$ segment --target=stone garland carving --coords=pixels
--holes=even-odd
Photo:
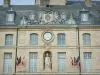
[[[58,12],[50,11],[42,11],[41,13],[41,10],[39,14],[37,13],[33,13],[29,14],[29,16],[28,17],[24,16],[23,15],[20,21],[20,25],[26,25],[24,24],[28,25],[39,24],[45,24],[43,25],[52,24],[68,24],[68,22],[70,20],[71,21],[73,22],[73,20],[76,21],[72,18],[74,17],[69,18],[69,20],[68,21],[67,19],[67,14],[63,12],[62,12],[59,14]],[[26,19],[27,18],[29,19]],[[74,22],[74,23],[75,23],[76,22]],[[71,23],[70,22],[70,24],[71,24]]]

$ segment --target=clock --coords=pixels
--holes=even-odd
[[[52,39],[52,33],[50,32],[45,32],[43,35],[44,40],[49,41]]]
[[[43,32],[41,38],[42,36],[42,40],[44,41],[44,43],[48,44],[46,43],[51,43],[54,39],[54,35],[52,31],[49,31],[47,30]]]

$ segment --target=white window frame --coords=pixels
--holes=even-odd
[[[38,70],[38,52],[30,52],[29,55],[29,72],[37,72]],[[32,56],[34,57],[31,57]],[[34,61],[35,61],[35,62],[34,63]],[[32,65],[32,63],[33,63],[33,64]]]
[[[12,71],[12,53],[4,53],[4,73],[11,73]],[[7,57],[5,56],[8,55]],[[10,55],[10,56],[9,57],[9,55]]]
[[[84,72],[92,72],[92,52],[84,52]]]
[[[66,62],[66,52],[58,52],[58,68],[58,72],[66,72],[67,67]],[[61,55],[64,54],[64,56],[59,56],[60,55]],[[60,65],[60,63],[61,63],[61,64]]]

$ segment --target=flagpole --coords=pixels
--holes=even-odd
[[[80,39],[79,28],[79,24],[77,28],[78,34],[78,46],[79,58],[80,62],[79,69],[80,74],[78,75],[81,75],[81,65],[80,54]]]

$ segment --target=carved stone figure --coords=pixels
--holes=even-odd
[[[32,26],[34,24],[39,24],[38,18],[38,14],[36,13],[31,13],[29,16],[29,22]]]
[[[64,13],[61,14],[61,19],[66,20],[66,14]]]
[[[25,16],[22,16],[22,18],[20,22],[20,25],[27,25],[27,22]]]
[[[67,22],[66,18],[66,14],[65,13],[61,13],[60,18],[60,22],[58,23],[62,24],[66,24],[66,20]]]
[[[74,19],[72,14],[71,13],[70,18],[67,23],[68,24],[76,24],[75,20]]]
[[[55,12],[54,14],[54,18],[57,19],[59,18],[59,16],[58,12]]]
[[[33,13],[32,12],[29,16],[30,20],[34,20],[35,18],[35,14]]]
[[[54,19],[53,24],[59,24],[59,16],[58,12],[55,12],[53,16],[54,16]]]
[[[46,53],[45,62],[45,70],[51,70],[51,61],[48,53]]]

